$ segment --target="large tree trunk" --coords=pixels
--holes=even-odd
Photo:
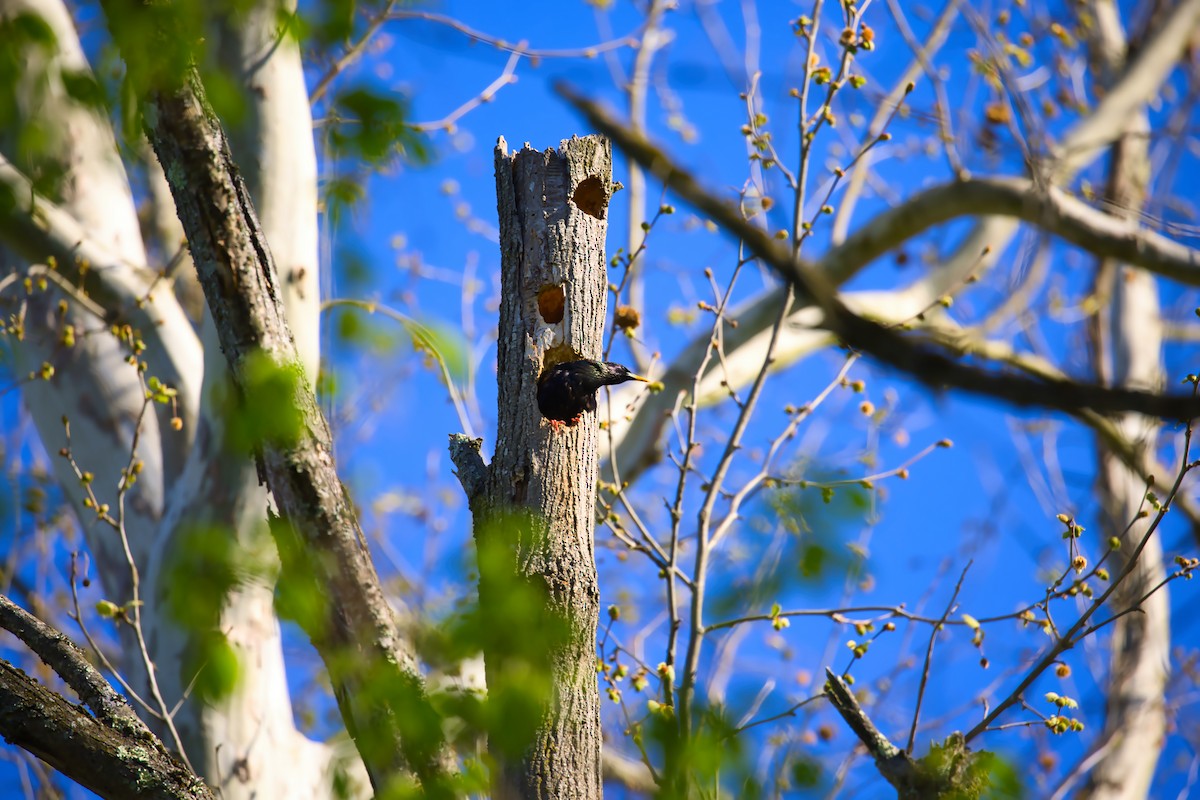
[[[1143,597],[1166,578],[1162,544],[1154,534],[1143,549],[1135,567],[1110,600],[1110,612],[1118,613],[1137,605],[1142,611],[1124,615],[1113,624],[1110,649],[1108,685],[1105,697],[1105,725],[1094,750],[1104,752],[1096,762],[1082,796],[1097,800],[1136,800],[1147,797],[1166,735],[1166,709],[1164,700],[1170,656],[1170,609],[1168,587],[1163,586],[1148,597]],[[1151,389],[1161,388],[1160,361],[1162,330],[1157,291],[1152,275],[1125,267],[1117,271],[1112,328],[1118,355],[1115,376],[1120,385]],[[1115,455],[1101,449],[1098,488],[1103,510],[1102,535],[1120,537],[1124,546],[1113,555],[1111,570],[1115,575],[1124,568],[1128,556],[1145,535],[1153,514],[1132,524],[1143,504],[1147,484]],[[1124,437],[1148,453],[1154,452],[1158,422],[1135,414],[1124,414],[1117,423]]]
[[[365,793],[368,781],[350,747],[340,755],[332,747],[311,741],[296,729],[283,658],[280,628],[274,612],[274,581],[276,554],[265,525],[269,496],[248,453],[231,448],[226,440],[229,402],[233,390],[211,315],[204,309],[201,326],[205,360],[199,437],[168,513],[165,552],[176,556],[152,563],[163,596],[177,583],[179,534],[198,523],[208,528],[207,536],[228,536],[225,546],[249,563],[267,564],[267,570],[247,570],[241,581],[229,589],[216,624],[238,657],[239,679],[231,694],[209,703],[190,702],[182,709],[188,735],[185,741],[197,769],[219,787],[226,798],[275,797],[331,797],[337,771],[355,776],[352,793]],[[273,3],[261,3],[218,21],[216,56],[221,65],[238,77],[247,114],[231,132],[231,150],[244,175],[280,273],[282,299],[308,381],[315,383],[319,357],[319,318],[316,167],[311,118],[299,50],[293,38],[280,31],[279,8]],[[165,663],[179,663],[206,631],[190,630],[175,620],[160,620],[158,657]],[[176,674],[170,694],[181,697],[189,676]],[[160,200],[174,207],[168,192]]]
[[[170,610],[169,594],[188,590],[178,573],[190,563],[180,535],[200,524],[209,536],[228,536],[226,547],[269,566],[275,559],[265,527],[268,498],[248,453],[229,451],[225,442],[227,368],[207,313],[199,338],[166,282],[158,281],[147,259],[130,188],[108,120],[66,97],[57,70],[88,68],[68,11],[59,0],[0,0],[0,16],[33,13],[45,19],[55,34],[55,48],[22,74],[25,116],[17,126],[35,121],[57,134],[46,155],[68,172],[56,199],[63,215],[28,214],[92,266],[91,298],[107,313],[132,324],[146,344],[147,373],[180,390],[176,407],[155,404],[137,426],[145,398],[135,367],[123,362],[130,349],[107,332],[110,322],[69,295],[66,319],[57,317],[58,291],[35,296],[27,304],[27,336],[12,348],[20,371],[37,371],[45,361],[55,366],[55,378],[27,385],[24,397],[48,451],[64,446],[63,415],[71,421],[72,451],[80,467],[95,474],[95,494],[115,508],[115,485],[136,441],[142,470],[127,499],[123,525],[140,581],[140,619],[162,704],[175,711],[174,725],[194,767],[229,800],[252,797],[330,797],[337,772],[354,778],[342,788],[361,795],[368,782],[348,742],[342,751],[310,740],[295,728],[273,598],[273,569],[247,571],[229,592],[212,627],[183,624]],[[292,38],[280,35],[277,5],[264,2],[224,22],[219,59],[243,81],[247,115],[236,142],[273,250],[281,257],[282,294],[305,371],[314,380],[318,361],[316,165],[310,113],[298,47]],[[196,674],[186,668],[212,631],[220,630],[238,658],[238,681],[230,694],[206,705],[189,686]],[[121,605],[133,600],[133,574],[119,536],[85,512],[82,523],[107,598]],[[0,253],[4,273],[19,272],[56,254],[58,271],[78,283],[79,263],[16,227],[3,230],[5,243],[20,250]],[[156,707],[143,655],[128,626],[123,626],[120,670],[140,696]],[[169,195],[159,193],[155,217],[167,256],[183,238]],[[81,510],[84,491],[65,460],[54,458],[58,478],[73,506]],[[61,346],[62,325],[75,325],[75,347]],[[172,745],[175,741],[159,723],[155,728]],[[170,423],[176,413],[183,424],[177,432]],[[4,141],[5,156],[20,156]]]
[[[553,429],[537,410],[537,377],[548,364],[601,356],[606,308],[607,276],[604,245],[607,203],[611,194],[611,149],[607,140],[592,136],[563,141],[559,150],[509,152],[502,138],[495,153],[502,262],[502,291],[498,345],[499,406],[496,451],[489,469],[466,461],[460,448],[454,457],[472,504],[480,566],[481,619],[505,626],[503,638],[483,640],[490,705],[500,710],[533,692],[532,724],[491,728],[489,748],[495,764],[492,780],[494,798],[584,799],[601,797],[600,725],[595,646],[599,596],[593,548],[598,436],[597,416],[586,413],[578,426]],[[513,604],[512,597],[525,597],[527,605]]]
[[[14,149],[18,132],[30,124],[51,132],[41,158],[66,172],[53,199],[82,239],[76,256],[64,259],[42,243],[9,231],[5,238],[6,252],[0,252],[0,267],[6,275],[54,261],[56,271],[72,283],[81,284],[81,261],[90,259],[88,291],[113,321],[128,322],[146,345],[147,374],[177,388],[182,431],[170,430],[171,407],[157,406],[141,421],[138,456],[144,463],[141,478],[130,491],[124,518],[135,562],[145,565],[164,506],[167,488],[181,470],[194,433],[199,398],[201,354],[198,338],[168,290],[150,292],[155,274],[149,270],[127,177],[108,121],[65,95],[60,73],[89,68],[67,10],[59,0],[0,0],[0,15],[8,20],[25,13],[43,18],[55,35],[54,51],[26,50],[27,68],[16,91],[26,98],[21,119],[7,121],[0,149],[15,169],[30,173],[39,168]],[[55,452],[65,445],[63,416],[71,422],[73,454],[82,469],[94,473],[97,498],[115,507],[116,483],[129,458],[145,399],[136,368],[124,362],[131,348],[106,332],[112,322],[81,304],[76,296],[59,294],[52,282],[50,289],[29,298],[24,338],[11,339],[18,372],[37,371],[44,362],[55,367],[54,379],[30,382],[23,393],[47,451]],[[91,513],[82,525],[98,570],[113,601],[122,603],[130,599],[130,575],[121,541]],[[86,493],[66,461],[55,458],[56,476],[75,508],[80,509]],[[65,325],[75,326],[74,347],[61,344]],[[68,301],[65,319],[58,318],[59,300]],[[57,232],[59,217],[49,224],[51,237]],[[134,676],[142,666],[130,664]]]
[[[263,433],[253,445],[260,472],[277,503],[281,520],[271,527],[294,596],[303,591],[311,605],[296,615],[323,659],[346,726],[356,740],[375,792],[383,792],[412,772],[430,797],[451,796],[454,767],[436,711],[429,702],[417,663],[398,633],[354,509],[334,467],[330,429],[303,374],[283,304],[283,293],[270,250],[247,189],[233,161],[226,135],[206,99],[196,67],[159,59],[156,48],[195,42],[195,33],[171,16],[151,17],[153,28],[131,24],[118,2],[103,3],[115,40],[138,91],[145,97],[145,131],[167,177],[234,386],[244,405],[265,402],[259,391],[266,368],[277,396],[266,401],[296,421],[289,429]]]

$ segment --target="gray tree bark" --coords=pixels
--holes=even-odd
[[[161,740],[153,734],[128,704],[90,664],[85,655],[67,637],[0,595],[0,625],[27,645],[84,703],[77,706],[6,662],[0,659],[0,729],[6,741],[27,750],[75,781],[106,798],[163,798],[167,800],[213,800],[215,794],[194,774],[170,754]]]
[[[595,646],[599,597],[593,545],[599,431],[596,416],[588,413],[577,426],[554,429],[539,414],[536,402],[537,378],[548,365],[601,355],[606,311],[607,275],[604,244],[607,204],[612,192],[610,143],[599,136],[563,140],[558,150],[537,151],[527,147],[511,155],[500,138],[495,155],[502,264],[502,291],[498,345],[499,408],[496,451],[490,466],[484,469],[476,443],[456,436],[452,454],[472,506],[480,565],[480,600],[483,619],[509,599],[505,593],[529,588],[538,603],[505,636],[533,638],[544,651],[535,658],[547,683],[532,728],[516,748],[508,732],[492,730],[489,748],[496,764],[492,780],[494,798],[597,798],[601,796],[601,736]],[[507,694],[518,691],[527,663],[504,641],[488,646],[484,650],[490,702],[505,703]]]
[[[267,527],[268,493],[249,454],[227,443],[229,372],[210,313],[204,313],[199,327],[205,354],[198,435],[164,517],[163,558],[150,565],[163,593],[171,591],[177,569],[157,569],[165,559],[179,560],[181,538],[197,522],[211,529],[210,535],[230,536],[229,546],[260,560],[265,567],[229,588],[217,625],[238,656],[239,680],[229,696],[185,704],[180,714],[184,742],[197,770],[220,787],[225,800],[249,800],[257,795],[320,799],[334,792],[333,770],[356,773],[356,794],[366,796],[369,782],[358,764],[330,746],[312,741],[296,729],[285,673],[280,627],[274,611],[276,560]],[[231,149],[248,188],[279,272],[282,302],[306,377],[315,385],[318,365],[319,316],[316,165],[311,116],[298,43],[281,32],[280,5],[259,1],[217,18],[214,44],[221,63],[241,79],[246,116],[230,130]],[[183,663],[198,634],[165,615],[156,627],[156,663]],[[165,241],[181,241],[184,235],[164,175],[158,170],[163,185],[155,206],[167,206],[176,233]],[[190,676],[177,668],[163,691],[173,697],[183,697]]]
[[[243,397],[250,387],[250,362],[261,355],[294,378],[285,405],[301,420],[293,436],[261,441],[258,467],[287,523],[272,526],[286,578],[323,602],[318,612],[300,620],[326,664],[346,727],[355,738],[374,789],[380,793],[411,770],[429,797],[449,797],[452,766],[435,711],[430,707],[419,668],[399,636],[355,514],[334,467],[329,429],[304,376],[283,306],[284,291],[248,191],[233,162],[226,136],[208,104],[198,74],[192,66],[176,73],[155,54],[192,36],[167,15],[147,34],[145,27],[127,26],[120,7],[105,2],[114,38],[129,69],[147,95],[146,132],[166,175],[233,382]]]

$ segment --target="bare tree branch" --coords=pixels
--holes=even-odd
[[[1031,180],[1013,178],[991,178],[950,182],[919,192],[899,206],[883,212],[824,255],[820,262],[830,268],[835,284],[877,258],[933,226],[964,216],[988,215],[1018,218],[1097,255],[1114,258],[1189,285],[1200,285],[1200,252],[1139,226],[1135,218],[1120,218],[1098,210],[1053,186],[1040,188]]]
[[[880,772],[903,795],[904,790],[913,783],[917,766],[906,752],[892,743],[886,736],[882,734],[867,715],[841,676],[826,668],[825,692],[832,705],[873,757]]]
[[[66,636],[19,607],[6,597],[0,594],[0,626],[20,639],[69,685],[99,720],[107,725],[119,727],[129,734],[141,737],[151,735],[150,731],[130,707],[124,697],[117,693],[91,665],[82,651]]]
[[[202,781],[172,758],[156,741],[131,736],[96,720],[52,691],[42,686],[6,661],[0,660],[0,728],[6,741],[23,748],[83,786],[106,798],[148,798],[208,800],[214,797]]]
[[[16,635],[70,686],[94,714],[95,718],[6,662],[0,660],[0,732],[5,740],[28,750],[75,781],[105,797],[186,798],[213,798],[206,784],[169,754],[160,740],[151,733],[126,702],[88,662],[84,654],[67,637],[0,595],[0,627]]]
[[[700,186],[696,179],[650,142],[621,124],[599,106],[560,82],[557,90],[628,156],[656,174],[660,180],[691,205],[744,242],[751,251],[794,285],[802,298],[809,298],[821,308],[825,318],[820,325],[841,338],[847,345],[871,355],[934,388],[955,388],[1025,406],[1039,406],[1075,414],[1086,408],[1102,413],[1132,411],[1168,419],[1190,419],[1200,414],[1200,401],[1190,395],[1162,395],[1136,390],[1103,387],[1074,381],[1032,379],[1016,375],[986,372],[951,359],[850,311],[810,262],[792,258],[788,248],[743,220],[732,205]]]

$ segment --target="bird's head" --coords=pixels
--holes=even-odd
[[[615,362],[606,362],[595,361],[590,362],[601,385],[614,385],[630,381],[650,382],[647,378],[634,373],[624,366]]]

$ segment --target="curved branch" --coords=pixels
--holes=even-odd
[[[1200,252],[1138,225],[1135,219],[1118,218],[1095,208],[1055,187],[1040,189],[1030,180],[1015,178],[993,178],[948,182],[920,192],[900,205],[882,212],[822,257],[817,268],[838,284],[878,257],[937,224],[966,216],[988,215],[1018,218],[1099,256],[1114,258],[1189,285],[1200,285]]]
[[[1040,192],[1032,181],[1012,177],[947,182],[919,193],[899,206],[881,212],[839,245],[829,248],[814,268],[835,285],[849,280],[875,259],[935,225],[963,216],[978,215],[1022,219],[1098,255],[1119,259],[1188,285],[1200,285],[1200,252],[1143,228],[1131,219],[1117,218],[1094,208],[1056,188]],[[635,474],[650,462],[648,442],[657,441],[657,434],[676,395],[689,387],[710,336],[700,336],[674,359],[667,372],[658,377],[666,389],[649,397],[632,421],[613,432],[619,450],[629,441],[636,455],[622,458],[621,466]],[[774,288],[731,313],[739,326],[726,332],[725,348],[731,354],[747,349],[746,359],[727,359],[733,373],[721,375],[728,386],[735,387],[747,383],[761,359],[762,344],[783,290]],[[819,312],[808,305],[791,314],[786,339],[772,368],[781,369],[828,343],[829,334],[810,326],[819,325]],[[929,302],[930,290],[903,301],[906,290],[888,293],[890,299],[876,303],[879,291],[843,295],[843,301],[858,313],[884,320],[884,310],[896,312],[886,316],[887,321],[907,318]],[[703,386],[711,391],[700,399],[701,406],[728,397],[728,387],[706,379]],[[1043,377],[1068,380],[1060,371],[1053,369],[1043,372]],[[749,365],[744,371],[737,366],[743,362]]]
[[[842,339],[846,344],[904,372],[934,388],[955,388],[1025,406],[1038,406],[1076,414],[1085,408],[1101,413],[1129,411],[1170,419],[1190,419],[1200,415],[1200,400],[1189,395],[1161,395],[1144,391],[1098,386],[1069,380],[1033,379],[1017,375],[987,372],[941,355],[888,328],[852,313],[835,293],[827,278],[810,262],[792,258],[788,248],[743,220],[732,205],[700,186],[694,177],[646,139],[619,123],[601,107],[560,82],[556,89],[629,157],[655,173],[677,195],[743,242],[755,255],[795,286],[799,294],[815,303],[825,315],[821,326]]]
[[[203,781],[170,756],[160,740],[152,734],[119,693],[115,692],[68,637],[0,595],[0,627],[18,637],[81,698],[94,717],[6,662],[0,661],[0,732],[6,740],[34,754],[75,781],[105,797],[131,796],[163,798],[213,798]]]
[[[123,310],[135,311],[134,302],[138,297],[127,288],[110,280],[119,273],[145,267],[126,263],[90,238],[85,230],[70,213],[36,193],[31,181],[0,154],[0,240],[31,262],[40,263],[53,259],[55,270],[73,285],[84,287],[89,297],[103,308],[104,322],[114,322]],[[86,263],[86,281],[83,267]]]
[[[539,49],[528,47],[526,42],[510,43],[505,40],[471,28],[453,17],[437,13],[411,10],[391,10],[388,15],[389,20],[422,20],[450,27],[474,41],[523,57],[534,58],[591,58],[601,53],[623,48],[637,46],[642,31],[648,26],[645,22],[628,35],[584,47],[555,49]]]

